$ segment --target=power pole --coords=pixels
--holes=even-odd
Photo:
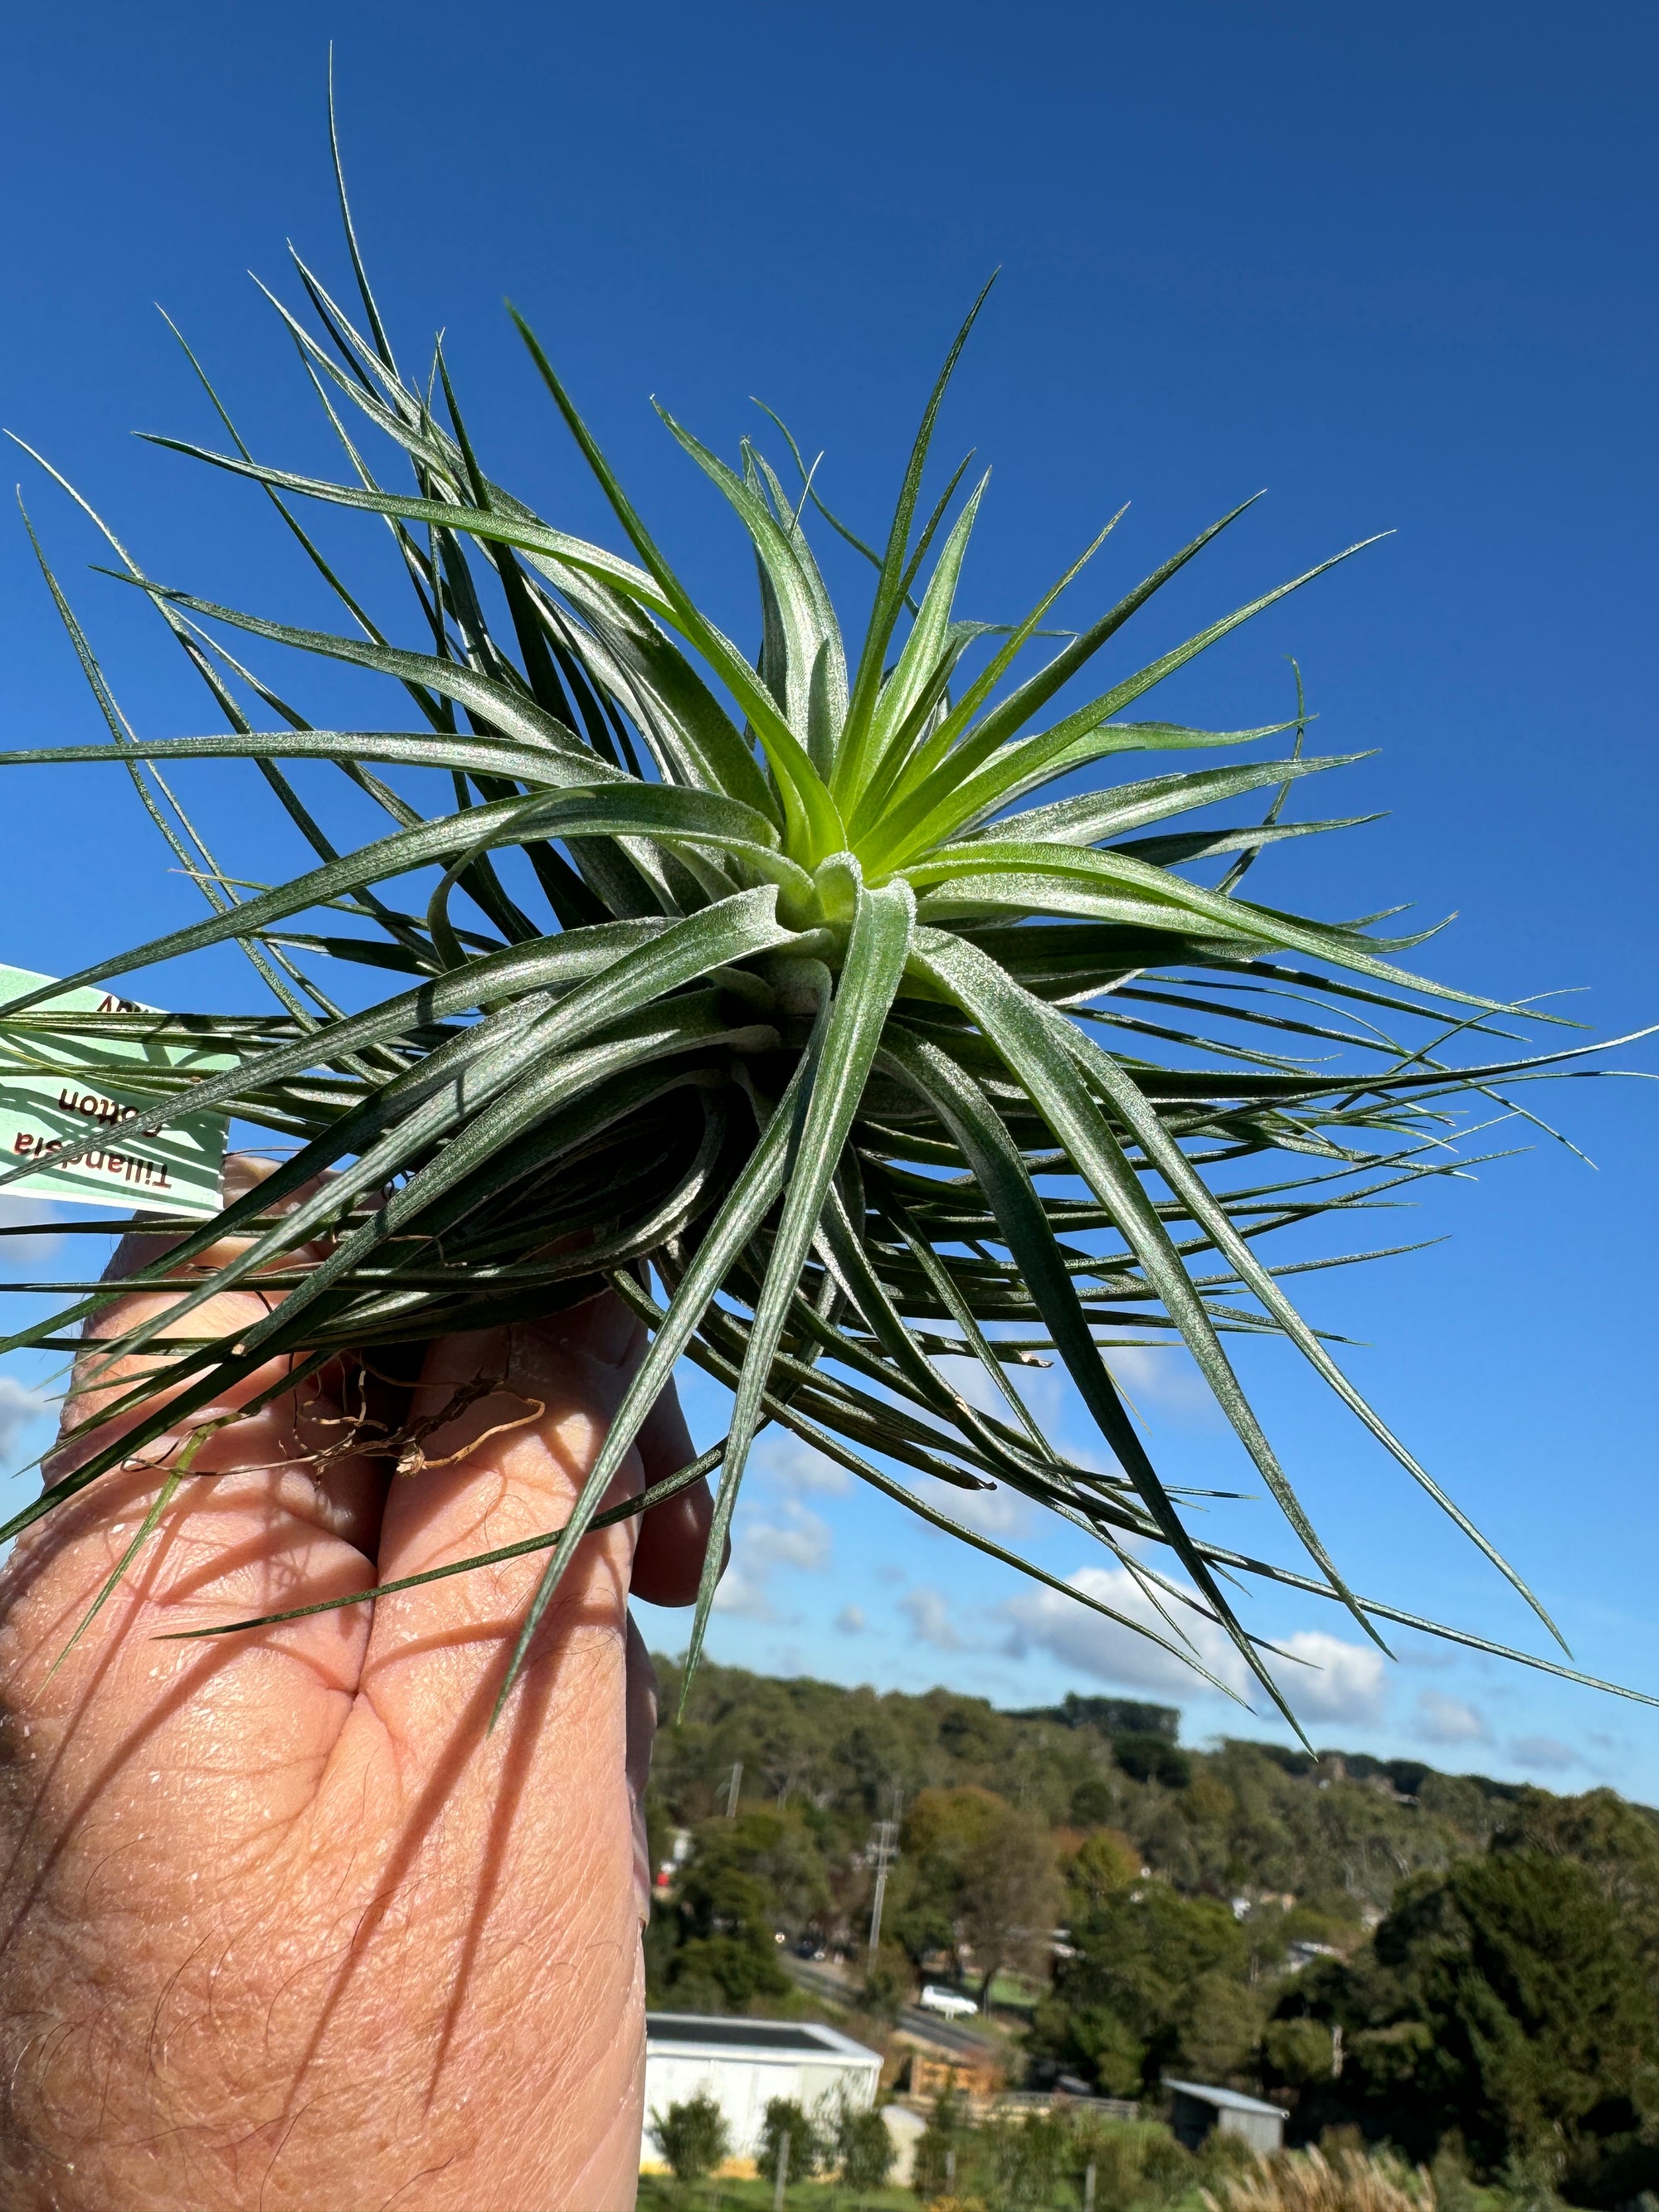
[[[888,1871],[898,1855],[897,1839],[901,1800],[896,1788],[891,1796],[892,1817],[878,1821],[872,1831],[871,1848],[876,1876],[868,1943],[868,1958],[872,1966],[878,1955]]]
[[[733,1761],[728,1788],[726,1817],[729,1819],[734,1818],[737,1810],[744,1769],[742,1760]]]

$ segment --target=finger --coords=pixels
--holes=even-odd
[[[377,1599],[357,1704],[318,1801],[322,1818],[349,1823],[371,1795],[389,1834],[379,1898],[354,1940],[370,1960],[386,1912],[401,1926],[400,1897],[418,1894],[422,1943],[453,1962],[434,2035],[434,2068],[447,2066],[501,2021],[515,2021],[538,2093],[526,2122],[569,2132],[575,2112],[618,2112],[637,2127],[643,1999],[635,1813],[629,1759],[645,1733],[644,1680],[629,1665],[626,1595],[635,1529],[629,1521],[591,1534],[577,1550],[545,1613],[512,1698],[493,1729],[492,1713],[546,1550]],[[383,1516],[378,1579],[387,1583],[561,1528],[602,1445],[637,1359],[641,1336],[609,1296],[574,1314],[437,1341],[428,1350],[409,1425],[428,1463],[392,1484]],[[640,1486],[640,1457],[630,1450],[616,1486],[618,1495]],[[607,2187],[559,2202],[611,2202]]]
[[[342,1376],[313,1376],[254,1412],[252,1402],[293,1371],[286,1356],[228,1385],[214,1401],[52,1511],[21,1540],[0,1584],[0,1697],[28,1715],[44,1751],[75,1747],[68,1768],[47,1770],[71,1790],[82,1765],[100,1772],[112,1747],[206,1802],[231,1766],[270,1756],[273,1784],[259,1800],[264,1815],[301,1802],[349,1711],[367,1638],[367,1622],[349,1610],[220,1644],[159,1642],[168,1635],[358,1589],[371,1571],[362,1539],[378,1526],[381,1475],[361,1443],[353,1409],[338,1394]],[[49,1464],[49,1477],[69,1471],[141,1418],[128,1413],[95,1428],[96,1414],[153,1364],[150,1358],[82,1354],[70,1400],[70,1437]],[[247,1290],[210,1298],[188,1324],[203,1339],[234,1334],[270,1310],[270,1297]],[[167,1292],[138,1292],[105,1306],[90,1334],[106,1340],[167,1304]],[[187,1443],[196,1456],[140,1548],[126,1560]],[[117,1276],[155,1256],[156,1240],[140,1232],[124,1242],[112,1268]],[[212,1815],[222,1843],[234,1834],[240,1801],[234,1793]],[[177,1393],[163,1384],[151,1406]],[[228,1185],[244,1171],[232,1162]]]
[[[643,1331],[610,1294],[542,1322],[443,1339],[431,1346],[412,1398],[404,1462],[414,1470],[392,1482],[383,1515],[378,1568],[382,1583],[423,1573],[562,1528],[602,1446],[643,1347]],[[363,1678],[364,1692],[408,1758],[422,1766],[465,1710],[477,1731],[487,1719],[528,1603],[548,1560],[545,1550],[427,1584],[378,1601]],[[579,1548],[549,1609],[526,1677],[555,1652],[592,1643],[614,1643],[619,1787],[625,1598],[635,1530],[629,1522],[593,1534]],[[630,1449],[613,1491],[617,1498],[641,1487],[641,1456]]]
[[[690,1605],[696,1597],[713,1513],[712,1496],[707,1481],[702,1480],[642,1516],[634,1561],[633,1594],[651,1603],[673,1607]],[[696,1449],[672,1382],[658,1400],[640,1433],[639,1447],[647,1485],[666,1480],[696,1456]]]
[[[361,1837],[373,1899],[345,1915],[341,1976],[359,2015],[410,2023],[430,2057],[428,2102],[487,2063],[513,2083],[519,2143],[532,2164],[584,2166],[545,2202],[593,2206],[630,2202],[640,2123],[644,2000],[630,1743],[637,1762],[647,1729],[646,1680],[629,1665],[625,1597],[634,1529],[626,1522],[589,1537],[554,1597],[513,1697],[493,1730],[490,1717],[526,1605],[548,1559],[546,1550],[376,1599],[356,1702],[315,1800],[319,1835]],[[626,1390],[643,1337],[611,1297],[539,1322],[440,1340],[428,1347],[405,1425],[403,1463],[418,1470],[392,1479],[382,1518],[377,1579],[385,1583],[562,1526]],[[638,1487],[640,1459],[631,1452],[617,1489]],[[434,1962],[419,1988],[411,1987],[408,1960]]]
[[[278,1386],[303,1355],[273,1360],[223,1386],[185,1425],[191,1437],[210,1431],[191,1446],[189,1464],[199,1474],[305,1465],[316,1483],[329,1525],[372,1556],[383,1483],[370,1467],[368,1452],[381,1425],[368,1417],[368,1383],[361,1370],[337,1362],[234,1425],[239,1432],[228,1445],[216,1440],[216,1431],[242,1408]],[[47,1480],[58,1480],[167,1406],[198,1377],[157,1384],[142,1401],[124,1412],[108,1410],[140,1380],[165,1376],[170,1355],[150,1352],[130,1357],[89,1348],[76,1362],[59,1440],[47,1463]],[[240,1330],[269,1315],[282,1295],[246,1288],[210,1298],[179,1322],[176,1334],[200,1343],[232,1342]],[[161,1289],[137,1291],[102,1306],[84,1331],[89,1346],[117,1343],[128,1332],[166,1312],[173,1293]],[[182,1240],[175,1235],[156,1236],[139,1227],[119,1241],[103,1279],[120,1282],[162,1259]],[[234,1154],[225,1162],[221,1194],[228,1206],[273,1174],[275,1164]],[[208,1275],[246,1249],[248,1239],[225,1237],[180,1270],[181,1281]],[[164,1468],[177,1464],[185,1437],[171,1431],[140,1449],[133,1462]],[[303,1265],[320,1256],[321,1246],[313,1243],[298,1248],[282,1265]],[[321,1177],[281,1202],[278,1211],[289,1211],[319,1186]],[[340,1449],[349,1440],[365,1447],[356,1454]],[[311,1502],[302,1489],[292,1494],[301,1504]],[[100,1481],[96,1495],[107,1503],[108,1490]]]

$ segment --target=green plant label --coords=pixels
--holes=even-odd
[[[220,1174],[228,1132],[225,1115],[185,1113],[159,1132],[124,1137],[123,1127],[180,1085],[181,1074],[205,1074],[234,1064],[222,1051],[147,1031],[142,1017],[159,1012],[90,987],[70,990],[9,1023],[5,1006],[52,979],[0,965],[0,1164],[8,1173],[32,1161],[40,1169],[0,1186],[0,1196],[20,1194],[64,1202],[206,1217],[220,1210]],[[95,1136],[98,1142],[78,1158],[53,1166],[52,1155]],[[83,1027],[59,1023],[64,1016],[88,1017]]]

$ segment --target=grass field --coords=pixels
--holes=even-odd
[[[702,2184],[681,2185],[665,2176],[641,2175],[637,2202],[639,2212],[772,2212],[774,2189],[771,2180],[713,2179]],[[795,2212],[917,2212],[919,2200],[909,2189],[890,2186],[875,2191],[854,2192],[836,2182],[807,2180],[786,2189],[784,2203]]]

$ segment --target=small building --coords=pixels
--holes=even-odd
[[[1172,2094],[1170,2124],[1176,2139],[1190,2150],[1196,2150],[1213,2131],[1237,2137],[1263,2155],[1281,2148],[1286,2114],[1278,2106],[1229,2089],[1165,2079],[1163,2086]]]
[[[1006,2069],[994,2047],[985,2045],[976,2051],[964,2051],[945,2054],[933,2050],[915,2049],[908,2063],[908,2072],[900,2077],[910,2096],[931,2100],[943,2093],[957,2093],[970,2098],[990,2097],[1003,2090]]]
[[[1337,1948],[1329,1944],[1310,1940],[1297,1940],[1286,1944],[1285,1969],[1288,1973],[1298,1973],[1322,1959],[1335,1959],[1342,1956]]]
[[[705,2092],[719,2105],[727,2124],[732,2155],[752,2160],[760,2148],[766,2105],[775,2097],[796,2100],[809,2112],[835,2113],[842,2103],[866,2110],[874,2106],[882,2063],[879,2054],[824,2024],[653,2012],[647,2015],[642,2166],[663,2165],[650,2116]]]

